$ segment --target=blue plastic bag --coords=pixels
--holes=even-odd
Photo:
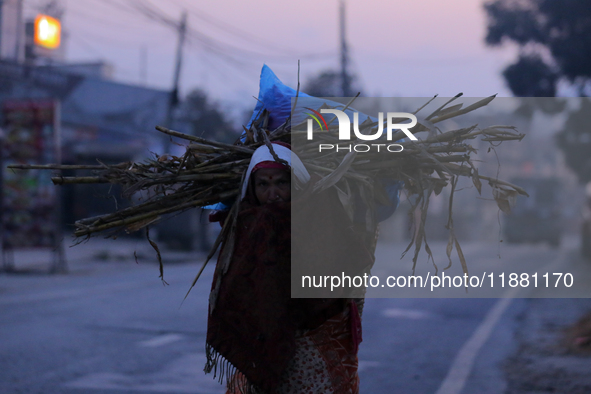
[[[270,112],[269,123],[269,129],[273,130],[282,125],[290,115],[291,111],[291,100],[297,93],[299,97],[311,97],[305,93],[299,92],[283,84],[269,67],[265,64],[262,69],[260,79],[260,84],[258,100],[250,120],[247,126],[248,129],[254,121],[258,118],[264,109]],[[242,136],[245,137],[245,132]]]
[[[325,103],[332,107],[338,108],[344,106],[342,104],[328,100],[314,97],[302,92],[298,92],[294,89],[283,84],[270,68],[264,64],[261,73],[258,100],[252,115],[246,127],[249,129],[252,124],[261,114],[265,108],[269,113],[269,118],[268,129],[273,130],[280,126],[287,120],[291,113],[292,107],[291,99],[297,96],[307,98],[307,106],[318,108]],[[293,114],[292,124],[298,124],[305,121],[309,115],[303,111],[299,111]],[[352,117],[354,112],[353,108],[344,111]],[[242,132],[242,140],[246,139],[246,133]],[[375,122],[377,119],[371,117]]]

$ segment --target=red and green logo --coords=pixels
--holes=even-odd
[[[311,113],[306,112],[305,114],[306,114],[312,117],[317,123],[322,131],[324,130],[322,125],[323,123],[326,128],[327,132],[328,131],[328,127],[326,122],[323,116],[317,111],[311,108],[307,107],[304,108],[313,112],[313,114]],[[319,119],[319,117],[322,121],[323,122],[321,123]]]

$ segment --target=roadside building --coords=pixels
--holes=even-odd
[[[95,164],[99,161],[106,163],[140,160],[149,156],[150,151],[159,151],[162,139],[154,130],[154,126],[165,121],[169,97],[169,92],[114,82],[103,77],[104,64],[54,66],[29,66],[10,61],[0,60],[0,104],[18,101],[55,99],[60,103],[60,118],[61,160],[63,164]],[[97,197],[108,192],[108,185],[85,187],[76,185],[63,188],[64,224],[70,224],[79,218],[112,211],[115,201]]]

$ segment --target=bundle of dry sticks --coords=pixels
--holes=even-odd
[[[124,230],[130,232],[145,228],[159,220],[163,215],[181,212],[188,209],[237,199],[243,176],[254,150],[265,143],[272,149],[272,141],[292,142],[304,128],[292,125],[289,118],[281,127],[271,131],[267,130],[269,114],[264,110],[249,129],[244,128],[246,138],[233,144],[210,141],[157,126],[158,131],[185,141],[186,152],[180,157],[164,154],[139,163],[128,162],[111,165],[100,163],[96,165],[11,165],[11,169],[92,170],[93,176],[69,177],[58,175],[51,178],[55,185],[79,183],[108,183],[121,185],[125,197],[142,196],[135,205],[101,216],[86,218],[76,222],[74,236],[87,237],[99,232]],[[482,180],[487,181],[501,210],[507,211],[517,194],[528,195],[521,187],[498,179],[479,174],[469,156],[477,151],[469,143],[477,138],[490,142],[520,140],[524,137],[511,126],[469,127],[442,132],[434,126],[441,121],[463,115],[486,105],[493,100],[492,96],[465,107],[455,102],[461,94],[446,102],[409,131],[424,137],[416,141],[399,142],[403,147],[403,151],[386,160],[372,156],[380,154],[335,151],[321,155],[307,155],[306,143],[294,144],[294,152],[299,155],[310,172],[324,176],[315,188],[322,189],[333,186],[338,188],[341,201],[346,209],[350,199],[351,181],[364,186],[364,194],[368,207],[380,199],[380,191],[373,186],[376,178],[389,178],[403,181],[408,196],[414,196],[414,208],[421,211],[420,219],[408,249],[415,244],[415,261],[425,237],[424,230],[430,196],[450,185],[452,198],[459,177],[469,177],[480,194]],[[465,262],[453,230],[451,199],[449,223],[450,237],[449,255],[454,245],[465,270]],[[339,144],[337,126],[329,125],[328,132],[318,134],[325,143]],[[377,122],[365,121],[359,128],[368,132],[377,128]],[[404,138],[402,134],[393,136],[393,140]],[[427,106],[430,101],[417,110],[415,114]]]

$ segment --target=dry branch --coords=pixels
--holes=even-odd
[[[337,124],[329,125],[327,132],[317,132],[318,141],[314,144],[307,141],[301,125],[292,126],[289,120],[275,130],[267,130],[269,115],[265,110],[245,133],[245,140],[232,145],[185,134],[156,125],[157,130],[172,137],[186,141],[186,150],[182,156],[156,155],[145,162],[91,165],[12,165],[8,168],[23,170],[75,170],[86,171],[84,176],[55,176],[51,179],[56,185],[73,184],[108,183],[121,185],[125,197],[142,192],[142,202],[106,215],[83,219],[76,222],[75,235],[81,238],[108,230],[136,231],[157,221],[163,215],[220,202],[227,202],[231,205],[236,199],[243,174],[255,149],[263,144],[270,146],[272,141],[292,142],[295,151],[310,171],[324,177],[317,185],[319,189],[336,185],[343,196],[342,202],[356,200],[345,194],[354,189],[349,183],[354,183],[363,190],[362,195],[368,210],[374,209],[378,195],[374,183],[377,178],[403,181],[408,195],[416,196],[414,208],[420,212],[420,220],[407,251],[414,245],[414,263],[423,244],[430,255],[424,229],[431,193],[437,194],[446,186],[451,185],[448,256],[455,246],[463,268],[467,270],[464,257],[456,238],[453,226],[451,203],[458,177],[470,177],[480,194],[482,180],[487,181],[493,189],[494,196],[502,210],[508,209],[510,198],[517,194],[528,195],[521,187],[495,178],[479,174],[471,159],[471,155],[477,151],[470,142],[478,138],[486,142],[521,140],[524,136],[511,126],[495,125],[480,129],[478,125],[442,132],[433,124],[468,113],[489,103],[495,96],[488,97],[464,108],[456,102],[461,93],[442,105],[411,130],[414,134],[429,133],[417,141],[398,141],[404,150],[385,160],[383,154],[378,152],[351,154],[343,150],[320,155],[314,152],[320,140],[344,148],[347,142],[338,140]],[[366,121],[359,127],[373,135],[377,129],[377,122]],[[394,142],[406,136],[398,131],[393,137]],[[388,143],[384,137],[371,142]],[[435,97],[415,112],[422,110]],[[344,207],[349,212],[355,207]]]

